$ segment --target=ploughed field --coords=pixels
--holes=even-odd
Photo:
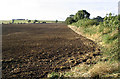
[[[63,71],[68,70],[72,67],[84,62],[87,64],[93,64],[92,60],[96,58],[99,54],[100,56],[100,50],[96,44],[92,41],[82,36],[77,34],[69,28],[68,29],[67,25],[61,24],[57,23],[59,24],[7,24],[3,25],[3,29],[2,52],[2,76],[3,78],[22,77],[39,77],[44,78],[42,77],[47,77],[47,74],[52,72],[55,71]]]

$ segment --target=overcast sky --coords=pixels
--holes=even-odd
[[[75,14],[78,10],[82,10],[83,9],[88,11],[91,15],[90,17],[92,18],[97,16],[101,16],[103,17],[107,14],[105,13],[109,13],[111,12],[115,14],[118,14],[118,1],[120,0],[0,0],[0,20],[4,20],[17,19],[30,19],[47,20],[65,20],[67,16],[68,17],[71,14]]]

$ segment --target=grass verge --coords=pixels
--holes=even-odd
[[[102,23],[99,22],[99,23],[93,20],[85,19],[80,20],[75,23],[72,24],[67,27],[69,27],[74,31],[77,33],[82,35],[92,40],[98,44],[101,50],[102,54],[102,56],[96,64],[89,65],[85,64],[84,63],[72,68],[70,71],[66,72],[60,73],[61,74],[65,77],[98,77],[96,78],[105,77],[113,77],[113,79],[116,78],[120,77],[120,71],[119,69],[120,63],[119,46],[120,42],[119,44],[119,39],[118,39],[120,35],[119,34],[118,30],[120,26],[119,23],[117,16],[108,16],[107,18],[107,15]]]

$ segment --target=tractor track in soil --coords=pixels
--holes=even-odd
[[[93,42],[93,41],[86,38],[82,36],[77,34],[69,28],[65,24],[61,24],[57,23],[59,24],[5,24],[3,25],[2,48],[2,77],[5,78],[9,78],[18,77],[16,78],[23,77],[41,77],[39,78],[47,77],[47,74],[50,73],[54,71],[63,71],[68,70],[72,67],[73,67],[83,62],[85,62],[88,64],[93,64],[92,60],[96,57],[100,55],[100,50],[96,43]]]

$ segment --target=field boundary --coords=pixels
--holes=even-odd
[[[99,45],[98,42],[95,42],[96,40],[92,38],[91,37],[86,35],[79,31],[79,28],[75,26],[68,25],[68,27],[76,33],[85,37],[91,40],[92,40]]]

